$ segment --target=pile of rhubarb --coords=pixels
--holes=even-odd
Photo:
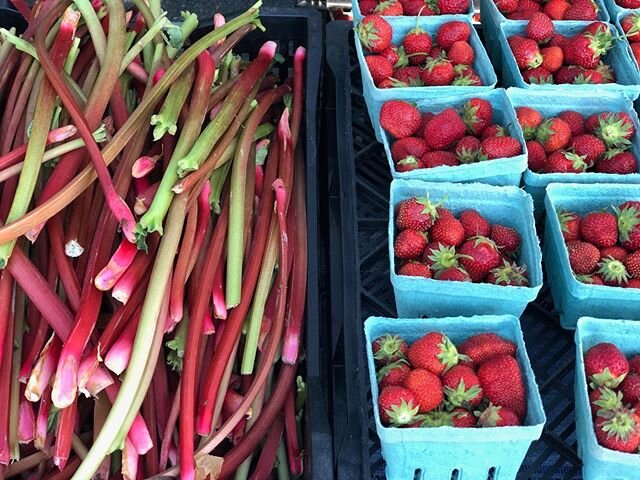
[[[302,474],[300,423],[305,384],[297,375],[306,295],[307,259],[304,144],[302,134],[305,48],[296,49],[290,79],[274,76],[272,68],[283,61],[274,42],[267,41],[253,58],[241,57],[236,45],[254,29],[262,29],[257,5],[230,21],[216,14],[213,28],[198,40],[188,40],[199,24],[196,16],[185,12],[179,25],[169,22],[158,1],[36,0],[34,7],[17,0],[13,3],[29,23],[24,33],[0,29],[0,300],[0,475],[37,478],[144,478],[162,474],[187,478],[288,478]]]

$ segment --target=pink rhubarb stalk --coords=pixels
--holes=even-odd
[[[117,375],[120,375],[126,368],[130,359],[131,351],[135,337],[139,319],[139,315],[131,319],[118,339],[109,350],[104,360],[105,366]]]
[[[120,244],[105,267],[99,272],[94,281],[96,288],[102,291],[107,291],[111,289],[122,276],[126,270],[130,267],[136,257],[137,251],[136,245],[126,240],[122,240]]]
[[[32,405],[25,399],[20,400],[18,415],[19,413],[18,426],[18,439],[20,444],[29,444],[35,439],[35,417]]]
[[[130,441],[139,455],[143,455],[149,451],[153,446],[153,442],[150,436],[144,420],[141,414],[138,412],[135,416],[134,420],[127,435],[127,437]],[[114,402],[119,390],[119,385],[114,384],[106,388],[107,395],[111,403]]]
[[[57,336],[53,335],[45,345],[36,363],[31,372],[25,391],[25,396],[29,401],[34,402],[40,400],[47,388],[56,368],[62,345]]]
[[[13,166],[22,161],[27,149],[27,145],[26,143],[1,156],[0,157],[0,170]],[[61,142],[75,135],[77,131],[76,127],[72,125],[68,125],[50,131],[45,142],[47,146],[53,143]]]

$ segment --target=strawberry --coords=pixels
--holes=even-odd
[[[514,357],[516,354],[516,344],[494,333],[480,333],[467,338],[464,342],[459,345],[458,352],[470,358],[474,367],[478,367],[496,355],[506,355]]]
[[[493,405],[492,403],[489,403],[488,407],[481,412],[475,412],[478,417],[478,425],[484,428],[514,426],[521,426],[521,421],[517,414],[508,408],[506,407]]]
[[[589,69],[594,68],[600,60],[600,57],[608,52],[613,47],[613,41],[610,33],[600,33],[596,34],[588,33],[584,33],[575,36],[568,41],[564,48],[565,63],[580,66]]]
[[[403,386],[406,377],[411,369],[407,362],[404,360],[398,360],[398,361],[386,364],[376,372],[379,389],[383,389],[389,386]]]
[[[535,140],[530,140],[526,142],[526,146],[528,153],[528,167],[531,171],[538,172],[543,171],[547,157],[545,150],[541,143]]]
[[[577,155],[584,157],[584,161],[588,167],[594,166],[596,161],[605,153],[606,148],[603,142],[598,138],[589,134],[584,134],[573,137],[570,147]]]
[[[457,142],[454,151],[460,163],[464,164],[473,163],[479,160],[481,142],[478,138],[471,136],[465,136]]]
[[[481,78],[471,66],[459,64],[454,67],[456,73],[456,77],[452,83],[452,85],[457,86],[483,86],[483,81]]]
[[[518,67],[522,70],[537,68],[542,64],[542,56],[536,42],[527,38],[518,36],[514,36],[509,38],[508,42],[511,48]]]
[[[437,207],[443,202],[435,203],[431,202],[428,193],[426,197],[415,197],[399,202],[397,207],[395,223],[398,230],[412,229],[422,231],[426,231],[432,226],[434,221],[438,218]]]
[[[640,14],[636,13],[633,13],[621,19],[620,23],[624,33],[628,41],[632,43],[640,41]]]
[[[549,42],[548,46],[557,46],[561,48],[564,48],[569,38],[556,32]],[[548,3],[551,3],[556,0],[550,0],[552,1]],[[561,0],[559,1],[563,1],[565,0]]]
[[[526,33],[528,38],[538,43],[545,43],[550,40],[554,33],[554,27],[550,18],[546,14],[539,12],[532,16],[526,27]]]
[[[421,116],[419,111],[413,104],[399,100],[392,100],[384,103],[380,111],[379,118],[381,126],[395,138],[403,138],[412,136],[420,128],[421,122]]]
[[[567,242],[566,246],[570,265],[573,272],[578,275],[583,275],[592,273],[595,270],[600,259],[600,252],[597,247],[589,243],[578,240],[572,240]]]
[[[527,409],[526,394],[520,368],[514,357],[507,355],[496,355],[480,365],[477,371],[478,377],[486,398],[495,405],[505,407],[513,411],[519,419],[524,418]]]
[[[373,14],[373,12],[378,3],[376,0],[359,0],[358,4],[361,14],[367,16]]]
[[[539,3],[534,0],[519,0],[518,5],[518,11],[524,12],[525,11],[530,11],[536,13],[542,11],[542,7],[540,3]]]
[[[549,46],[541,49],[541,54],[543,59],[541,67],[547,70],[552,74],[559,70],[563,63],[564,57],[563,51],[560,47],[554,46]]]
[[[517,118],[524,134],[525,140],[532,140],[535,136],[536,131],[543,120],[542,115],[536,110],[530,107],[522,106],[515,109]]]
[[[431,239],[434,242],[438,242],[445,246],[454,246],[456,247],[462,244],[465,238],[465,232],[462,223],[454,217],[444,217],[440,216],[434,223],[430,231]]]
[[[588,24],[582,31],[583,34],[600,35],[604,34],[605,35],[613,35],[609,24],[601,21],[596,21]],[[600,40],[608,40],[604,38]]]
[[[550,0],[543,9],[543,12],[547,15],[553,20],[563,20],[565,15],[567,11],[571,6],[571,4],[565,0]]]
[[[377,7],[374,10],[374,14],[382,16],[402,16],[404,13],[402,5],[398,0],[386,0],[379,3]]]
[[[640,374],[640,355],[636,355],[629,359],[629,373],[638,374]]]
[[[446,51],[439,45],[435,45],[432,49],[429,56],[430,58],[439,59],[445,59],[447,58]]]
[[[468,42],[464,41],[455,41],[446,54],[450,62],[454,65],[472,65],[475,59],[475,53],[473,48]]]
[[[602,76],[604,83],[611,83],[615,82],[615,73],[612,67],[608,65],[601,61],[600,61],[594,69],[596,71]]]
[[[573,82],[575,84],[601,84],[605,83],[604,78],[602,74],[596,70],[592,69],[584,69],[580,74],[576,76]]]
[[[591,274],[589,275],[578,275],[577,274],[576,279],[582,283],[589,285],[604,285],[604,283],[602,279],[599,275],[595,274]]]
[[[423,168],[433,168],[441,166],[456,166],[460,164],[459,160],[453,152],[448,151],[444,151],[438,150],[439,151],[426,152],[421,159],[421,161]]]
[[[454,67],[449,60],[439,59],[429,59],[426,63],[425,68],[421,73],[421,81],[427,86],[439,86],[450,85],[455,77]]]
[[[407,376],[405,380],[404,386],[413,393],[417,403],[419,413],[425,413],[434,410],[441,404],[444,399],[441,380],[437,375],[423,368],[414,368]]]
[[[623,261],[626,268],[630,276],[634,279],[640,279],[640,250],[627,256],[627,258]]]
[[[516,138],[503,136],[505,137],[490,137],[483,140],[481,147],[481,154],[487,157],[487,159],[507,158],[516,156],[522,153],[522,147],[520,143]]]
[[[421,67],[417,66],[404,66],[396,69],[393,73],[393,78],[398,81],[411,86],[418,86],[422,85],[421,79],[420,79],[422,71]]]
[[[503,286],[528,286],[529,282],[526,273],[526,266],[519,266],[514,262],[510,263],[508,260],[503,260],[503,264],[491,270],[485,279],[485,282]]]
[[[437,242],[432,242],[427,245],[423,254],[423,262],[430,267],[431,270],[437,273],[448,268],[459,266],[459,261],[460,255],[456,253],[454,246],[445,246]]]
[[[543,146],[548,154],[549,153],[565,148],[569,143],[571,136],[571,131],[567,123],[559,118],[552,118],[543,122],[538,128],[536,134],[536,138]]]
[[[489,272],[500,264],[501,257],[497,247],[494,242],[485,237],[472,237],[461,246],[459,252],[461,255],[460,262],[467,272],[473,282],[481,282]]]
[[[390,24],[383,18],[378,15],[366,15],[361,21],[356,28],[357,35],[365,49],[373,53],[379,53],[390,47],[393,32]]]
[[[379,54],[384,57],[393,65],[394,69],[397,68],[408,65],[408,60],[405,55],[403,47],[398,47],[394,45],[389,45],[386,49],[382,50]]]
[[[389,61],[385,57],[378,55],[369,55],[364,58],[375,85],[379,85],[393,75],[393,67]]]
[[[428,149],[425,142],[422,138],[414,137],[406,137],[397,140],[392,144],[391,149],[392,159],[397,162],[408,157],[413,157],[416,159],[420,159]]]
[[[620,148],[627,149],[630,145],[630,140],[635,132],[635,128],[631,119],[626,112],[605,112],[592,116],[587,119],[587,127],[597,136],[603,141],[608,148]]]
[[[477,424],[477,419],[472,413],[465,409],[461,408],[456,408],[451,412],[450,416],[452,420],[452,426],[459,428],[474,428]]]
[[[471,4],[470,0],[437,0],[437,8],[441,15],[453,14],[466,14],[470,8]]]
[[[395,162],[395,168],[396,172],[405,172],[415,170],[423,167],[420,160],[412,156],[409,156]]]
[[[466,133],[466,126],[463,120],[454,108],[448,108],[433,117],[428,123],[425,128],[424,137],[426,142],[429,147],[435,150],[448,148],[463,137]]]
[[[628,374],[620,384],[619,389],[623,396],[624,402],[630,404],[634,405],[638,402],[640,402],[640,375],[634,374]]]
[[[580,232],[581,217],[576,213],[564,210],[560,210],[557,215],[563,237],[566,243],[567,242],[581,239]]]
[[[544,169],[545,173],[581,173],[586,171],[588,165],[584,162],[584,158],[572,152],[571,152],[561,150],[552,152],[547,158]]]
[[[622,394],[614,391],[606,387],[601,387],[590,391],[589,397],[592,414],[595,418],[600,411],[612,411],[623,407],[622,398]]]
[[[640,1],[636,0],[617,0],[616,2],[620,7],[624,8],[635,9],[640,8]]]
[[[598,13],[598,8],[593,0],[573,0],[570,8],[565,12],[564,20],[592,21],[597,19]]]
[[[597,272],[602,279],[605,285],[613,286],[617,287],[622,286],[628,282],[629,276],[624,263],[611,257],[607,257],[600,260],[598,264],[599,268]]]
[[[404,339],[398,335],[385,334],[375,339],[372,343],[372,351],[377,364],[385,365],[405,359],[409,348]]]
[[[404,15],[407,16],[429,16],[436,15],[432,2],[423,0],[400,0],[403,7]]]
[[[617,388],[629,372],[629,364],[624,354],[618,347],[611,343],[604,342],[595,345],[586,352],[584,358],[585,372],[588,379],[592,382],[593,388],[600,387]]]
[[[601,173],[618,174],[629,174],[636,173],[638,169],[636,156],[631,152],[614,149],[607,152],[603,158],[596,164],[596,171]]]
[[[626,260],[629,255],[627,251],[624,248],[617,245],[611,247],[607,247],[600,249],[600,257],[605,258],[610,257],[616,260],[623,262]]]
[[[531,84],[544,85],[553,84],[554,82],[552,72],[541,66],[533,69],[523,71],[522,74],[523,80],[527,83]]]
[[[580,228],[580,232],[583,239],[599,248],[609,247],[617,244],[618,234],[617,218],[614,214],[607,212],[593,212],[584,216],[581,222]]]
[[[458,364],[452,368],[442,376],[442,383],[444,387],[444,392],[449,404],[458,407],[466,406],[475,407],[482,401],[483,396],[479,380],[473,369],[466,365]]]
[[[405,264],[398,270],[397,275],[430,278],[432,277],[430,268],[424,264],[420,262],[414,261],[410,261]]]
[[[616,451],[628,453],[637,453],[640,442],[640,416],[632,409],[624,408],[608,412],[603,412],[596,417],[595,422],[595,432],[598,443],[604,447]]]
[[[640,249],[640,202],[626,202],[614,209],[618,221],[619,241],[624,248],[630,251],[636,251]]]
[[[467,127],[469,133],[476,136],[481,134],[493,121],[493,108],[488,100],[480,98],[472,98],[464,103],[462,107],[462,118]]]
[[[409,59],[409,63],[412,65],[420,65],[424,63],[432,48],[433,44],[431,37],[427,32],[418,26],[409,31],[402,43],[403,48]]]
[[[569,66],[563,66],[558,69],[554,74],[554,80],[556,84],[574,84],[575,79],[585,70],[581,67],[571,65]]]
[[[518,10],[505,16],[511,20],[520,20],[525,21],[523,20],[529,21],[534,15],[540,11],[540,8],[534,10]]]
[[[416,135],[417,136],[424,139],[426,126],[435,115],[434,113],[430,112],[426,112],[422,115],[421,124],[421,125]],[[427,148],[428,150],[428,145]]]
[[[381,424],[388,426],[403,426],[412,424],[418,414],[418,404],[414,395],[410,390],[400,386],[389,386],[381,390],[378,399],[378,407]]]
[[[376,85],[378,88],[383,89],[395,88],[399,86],[407,86],[405,85],[401,85],[390,78],[386,78],[381,81],[378,85]]]
[[[466,238],[477,236],[489,237],[490,232],[490,224],[477,210],[469,209],[462,212],[459,217],[459,220],[463,226]]]
[[[480,138],[483,140],[490,137],[507,137],[507,132],[505,128],[499,125],[492,124],[483,130]]]
[[[468,41],[471,33],[471,27],[469,23],[462,21],[451,21],[442,25],[438,30],[436,40],[438,45],[447,50],[457,41]]]
[[[415,259],[421,256],[427,244],[426,234],[416,230],[407,229],[400,232],[397,236],[394,243],[394,252],[396,257],[402,259]]]
[[[518,0],[495,0],[495,3],[498,9],[501,13],[506,14],[511,13],[516,11],[518,7]]]
[[[408,351],[408,357],[411,364],[414,368],[418,368],[426,370],[438,376],[440,376],[453,367],[457,365],[460,357],[455,346],[445,334],[438,332],[429,332],[414,342],[410,347]]]
[[[640,279],[631,278],[628,281],[625,285],[622,286],[625,288],[631,288],[640,289]],[[638,408],[637,405],[636,408]]]
[[[520,234],[514,229],[500,224],[493,224],[491,227],[490,238],[496,245],[500,251],[506,255],[514,255],[519,249],[521,242]]]
[[[445,269],[437,273],[434,277],[438,280],[448,281],[471,282],[470,277],[464,269],[460,267],[450,267],[452,268]]]
[[[571,135],[575,136],[579,136],[585,133],[585,121],[583,116],[579,112],[573,111],[564,111],[557,116],[566,122],[570,129]]]

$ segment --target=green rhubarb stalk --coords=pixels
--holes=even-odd
[[[78,57],[80,51],[79,47],[81,38],[76,37],[73,42],[71,49],[65,61],[64,67],[64,71],[69,75],[71,75],[72,70],[75,63]]]
[[[12,51],[13,45],[11,42],[3,41],[0,44],[0,69],[3,66],[10,52]],[[8,30],[9,33],[15,35],[16,30],[14,26]]]
[[[223,189],[230,170],[231,163],[227,161],[225,163],[213,171],[210,178],[211,192],[210,190],[209,201],[212,211],[216,214],[220,214],[221,210],[220,200]],[[235,149],[235,142],[226,149],[228,150],[233,147],[229,155],[227,160],[231,158]]]
[[[290,480],[290,474],[288,466],[288,461],[286,449],[283,436],[280,441],[277,451],[277,462],[276,468],[277,476],[278,480]]]
[[[89,0],[73,0],[73,3],[80,13],[87,27],[97,56],[101,64],[104,62],[104,53],[106,50],[106,38],[100,21],[94,9]]]
[[[172,86],[159,113],[152,116],[150,124],[154,126],[153,135],[154,140],[158,141],[167,133],[174,136],[177,130],[177,125],[179,116],[185,102],[192,88],[194,77],[194,70],[190,69],[189,71],[182,75],[178,81]]]
[[[196,14],[186,11],[182,11],[181,14],[182,21],[177,30],[173,29],[170,31],[174,38],[173,45],[170,45],[167,49],[167,53],[170,59],[174,58],[183,46],[186,39],[195,31],[198,26],[198,17]]]
[[[153,39],[169,22],[166,16],[166,11],[160,16],[155,21],[142,37],[137,41],[133,45],[127,52],[124,57],[120,69],[120,74],[124,73],[127,67],[143,50],[146,45],[150,45]]]

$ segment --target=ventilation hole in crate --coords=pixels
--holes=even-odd
[[[460,472],[458,469],[454,469],[451,474],[451,480],[459,480],[460,476]]]
[[[420,469],[416,469],[414,473],[414,475],[413,480],[422,480],[422,470]]]
[[[487,480],[497,480],[497,471],[495,467],[491,467],[489,470]]]

